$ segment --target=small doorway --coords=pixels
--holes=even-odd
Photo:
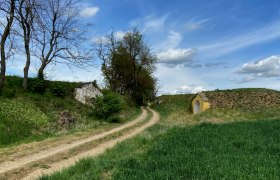
[[[195,103],[194,108],[194,114],[201,112],[200,111],[200,103],[198,99]]]

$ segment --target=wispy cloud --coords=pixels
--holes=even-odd
[[[250,32],[233,37],[221,39],[216,42],[198,47],[199,51],[203,53],[206,53],[211,56],[219,56],[228,54],[241,49],[247,47],[279,39],[280,39],[280,21],[278,21],[271,24],[260,28],[255,31],[251,32]]]
[[[168,50],[169,49],[178,47],[181,42],[182,42],[183,38],[182,34],[178,32],[172,31],[170,31],[168,35],[166,40],[165,40],[161,43],[158,45],[156,45],[156,48],[162,51]]]
[[[192,18],[194,19],[189,20],[186,25],[187,30],[191,31],[201,28],[203,25],[204,24],[210,20],[210,18],[200,19],[196,18]]]
[[[131,26],[141,27],[142,31],[145,32],[158,30],[164,27],[166,22],[166,20],[168,16],[168,14],[166,14],[160,17],[157,17],[153,15],[147,16],[146,17],[133,20],[130,24],[131,24]]]
[[[220,67],[227,68],[228,63],[224,62],[217,62],[213,63],[207,63],[206,62],[205,67],[209,68],[216,67]]]
[[[252,76],[247,76],[249,77],[244,77],[240,79],[232,78],[230,78],[230,81],[234,82],[238,84],[243,84],[252,82],[256,80],[257,80],[257,78]]]
[[[82,9],[80,13],[80,16],[84,18],[95,16],[99,11],[100,10],[99,7],[87,7],[83,9]]]

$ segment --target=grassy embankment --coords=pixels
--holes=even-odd
[[[41,179],[154,179],[218,179],[222,178],[239,179],[275,179],[279,178],[280,158],[280,110],[279,106],[266,107],[252,108],[245,109],[241,107],[227,108],[215,108],[203,113],[196,115],[192,115],[185,109],[190,109],[189,103],[193,95],[178,95],[176,96],[162,96],[163,100],[161,104],[154,108],[159,111],[162,116],[161,122],[141,135],[135,138],[121,144],[104,154],[96,158],[82,160],[74,166],[68,169],[49,177],[44,177]],[[246,92],[255,90],[247,89]]]
[[[4,91],[0,97],[0,147],[15,146],[13,145],[29,142],[42,140],[46,138],[68,134],[81,131],[86,131],[96,129],[108,128],[117,124],[109,123],[95,117],[92,112],[92,108],[83,105],[73,98],[73,93],[75,88],[80,86],[83,83],[55,82],[47,81],[47,85],[46,92],[41,94],[37,93],[32,90],[24,90],[21,88],[22,78],[16,77],[7,77],[6,85]],[[68,110],[75,119],[75,123],[66,128],[59,125],[58,121],[60,112]],[[125,111],[122,112],[122,116],[124,120],[133,118],[140,113],[140,108],[127,107]],[[34,80],[35,79],[30,79],[31,86]]]

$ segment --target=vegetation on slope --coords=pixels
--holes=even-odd
[[[187,125],[194,124],[198,124],[206,122],[218,123],[229,122],[244,121],[267,120],[274,120],[280,118],[280,104],[276,103],[280,101],[280,92],[278,91],[266,89],[236,89],[232,90],[225,90],[213,91],[205,92],[211,100],[217,103],[210,109],[205,112],[194,115],[192,113],[191,106],[191,102],[195,95],[166,95],[159,97],[160,102],[161,101],[160,105],[154,105],[153,108],[160,112],[162,116],[162,122],[167,123],[172,125],[177,124],[183,124]],[[225,104],[230,100],[234,102],[227,106]],[[271,97],[275,97],[272,102]],[[233,97],[233,100],[230,98]],[[239,103],[242,102],[242,105]]]
[[[272,107],[275,106],[280,105],[280,92],[275,90],[260,88],[244,88],[244,89],[222,90],[209,91],[205,92],[205,93],[209,100],[212,108],[240,108],[248,110],[253,110]]]
[[[34,92],[32,89],[26,90],[21,89],[22,78],[16,77],[7,77],[7,81],[6,86],[0,97],[0,147],[36,140],[40,140],[48,137],[57,135],[62,133],[66,133],[81,130],[103,126],[107,126],[109,124],[102,119],[95,116],[92,108],[81,104],[73,98],[73,93],[75,88],[80,86],[82,83],[57,82],[47,81],[45,92],[43,93]],[[61,127],[58,121],[60,112],[68,110],[75,119],[75,123],[67,127]],[[140,112],[139,108],[125,106],[125,110],[120,114],[123,120],[128,119]],[[30,87],[33,88],[32,81],[37,83],[35,79],[30,79]]]

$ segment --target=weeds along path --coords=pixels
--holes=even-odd
[[[144,120],[147,118],[148,114],[146,109],[142,108],[142,114],[136,119],[126,124],[108,131],[80,140],[76,141],[71,144],[62,144],[58,146],[26,156],[11,161],[0,163],[0,177],[11,179],[22,179],[23,177],[26,179],[35,179],[39,177],[43,174],[49,174],[62,169],[71,165],[75,164],[79,159],[87,157],[99,155],[119,142],[134,136],[138,134],[147,128],[155,124],[159,119],[159,114],[153,110],[149,109],[152,113],[152,118],[148,121],[144,123]],[[99,143],[96,143],[96,145],[88,150],[80,152],[70,157],[64,158],[61,159],[60,154],[64,152],[69,152],[73,149],[81,147],[85,144],[105,139]],[[43,167],[38,167],[31,171],[25,171],[24,167],[32,166],[36,166],[37,161],[39,165],[43,159],[54,158],[57,156],[59,160],[50,162],[44,161]],[[118,134],[123,133],[120,135]],[[18,170],[20,171],[13,171]]]
[[[95,141],[99,139],[104,138],[113,134],[134,126],[140,122],[144,121],[147,118],[148,114],[146,109],[142,108],[142,112],[140,116],[134,120],[127,123],[121,126],[112,129],[86,138],[80,139],[77,140],[70,143],[68,141],[63,143],[58,144],[54,147],[47,147],[46,149],[33,152],[31,149],[31,155],[30,152],[26,152],[27,156],[23,153],[22,152],[21,157],[18,157],[14,159],[12,159],[6,158],[9,160],[7,161],[0,162],[0,175],[2,175],[6,172],[11,171],[11,170],[20,168],[25,165],[30,163],[35,162],[40,160],[54,155],[74,148],[90,142]],[[12,153],[11,156],[13,155]]]

